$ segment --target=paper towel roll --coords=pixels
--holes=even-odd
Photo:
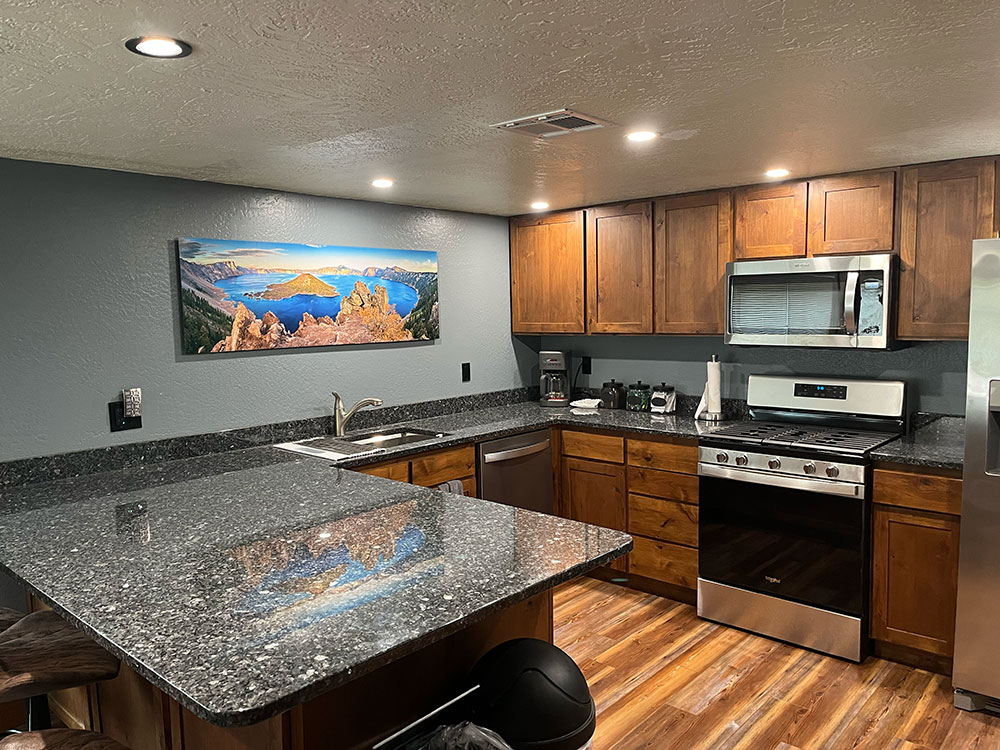
[[[707,363],[707,373],[706,384],[700,401],[695,413],[695,419],[703,419],[719,420],[721,413],[721,364],[715,354],[711,361]]]

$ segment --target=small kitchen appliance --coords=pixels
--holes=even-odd
[[[569,351],[540,351],[539,356],[540,378],[540,402],[541,406],[558,407],[568,406],[570,401],[570,378],[569,371],[571,356]]]
[[[618,382],[613,378],[608,382],[603,383],[601,394],[601,407],[608,409],[621,409],[625,408],[626,394],[625,384]]]
[[[699,616],[858,662],[864,659],[867,650],[871,492],[870,451],[904,433],[906,424],[905,383],[899,381],[751,375],[748,381],[749,419],[722,428],[699,439],[699,569],[697,603]]]
[[[896,256],[892,254],[871,254],[731,262],[727,264],[725,344],[746,345],[886,349],[891,345],[892,312],[895,308],[895,278]]]

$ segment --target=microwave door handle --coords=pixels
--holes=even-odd
[[[857,335],[858,331],[857,308],[857,294],[860,271],[851,271],[847,274],[847,278],[844,302],[844,317],[846,332],[850,335]]]

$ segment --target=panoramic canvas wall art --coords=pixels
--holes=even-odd
[[[439,335],[437,256],[436,252],[342,246],[184,238],[178,240],[181,298],[183,353],[195,354],[437,339]]]

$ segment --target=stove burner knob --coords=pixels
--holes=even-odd
[[[716,459],[718,463],[727,463],[729,459],[728,453],[724,452],[720,452],[716,454]]]
[[[803,469],[806,474],[815,474],[817,469],[816,464],[812,462],[804,464]]]
[[[768,461],[768,467],[773,470],[779,469],[781,466],[781,461],[777,458],[773,458]]]
[[[836,465],[832,465],[826,468],[826,473],[828,477],[835,478],[839,476],[840,472],[839,468]]]
[[[735,459],[736,465],[740,466],[744,466],[748,463],[748,459],[746,455],[738,455]]]

